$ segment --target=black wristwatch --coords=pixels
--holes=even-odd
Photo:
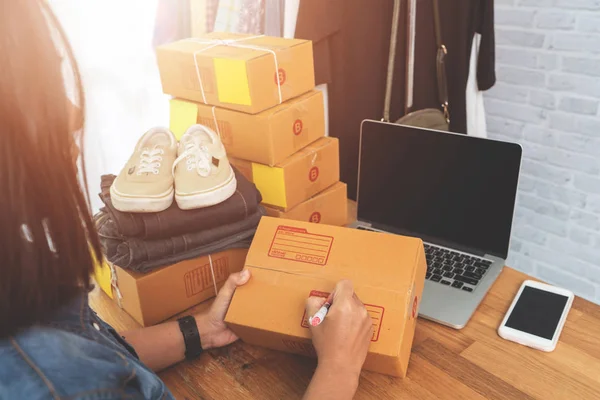
[[[179,326],[183,336],[186,350],[185,352],[185,356],[187,360],[191,360],[197,358],[203,351],[202,347],[201,340],[195,318],[191,316],[186,316],[178,319]]]

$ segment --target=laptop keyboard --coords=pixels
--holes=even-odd
[[[477,257],[460,253],[447,249],[428,244],[424,244],[428,269],[426,275],[427,280],[468,292],[472,292],[484,276],[491,265],[492,261]]]
[[[450,287],[468,292],[473,292],[475,288],[484,276],[491,265],[492,261],[479,257],[456,252],[448,249],[425,243],[424,245],[428,269],[427,267],[426,279]],[[356,228],[360,230],[377,231],[367,227],[360,226]]]

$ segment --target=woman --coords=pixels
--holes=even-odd
[[[72,135],[75,120],[65,87],[73,87],[76,105],[85,110],[84,101],[77,65],[60,25],[44,0],[0,0],[0,116],[2,140],[0,146],[0,181],[2,189],[0,215],[0,399],[124,398],[169,399],[172,395],[154,372],[185,360],[186,344],[177,321],[118,335],[89,308],[87,299],[94,259],[101,257],[100,246],[89,211],[89,204],[80,185],[77,164],[76,141]],[[305,398],[351,399],[358,384],[358,377],[367,352],[372,327],[366,309],[354,294],[351,283],[343,281],[336,286],[332,307],[324,322],[312,330],[314,344],[318,357],[318,366]],[[208,312],[191,318],[204,350],[227,345],[238,339],[222,322],[236,287],[252,279],[248,270],[230,276]],[[322,299],[307,299],[307,312],[312,315],[322,304]]]

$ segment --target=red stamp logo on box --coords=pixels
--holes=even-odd
[[[293,134],[297,136],[301,134],[303,129],[303,124],[302,120],[298,119],[294,122],[293,129]]]
[[[327,264],[334,238],[330,236],[309,233],[306,229],[297,228],[285,226],[279,226],[276,231],[268,253],[270,257],[278,258],[323,266]]]
[[[380,333],[383,320],[384,312],[384,307],[367,304],[364,304],[367,310],[372,319],[373,323],[373,333],[371,341],[373,342],[377,342],[379,338]],[[330,293],[313,290],[309,293],[309,297],[321,297],[325,298],[329,297]],[[308,329],[309,325],[308,320],[309,316],[306,315],[306,311],[304,311],[301,322],[301,326]]]
[[[276,73],[274,77],[274,81],[276,85],[283,85],[286,81],[287,75],[286,77],[286,72],[283,68],[279,68],[277,73]]]
[[[319,168],[315,166],[316,167],[312,167],[309,172],[309,179],[311,182],[315,182],[318,179],[319,175]]]
[[[321,219],[321,215],[320,212],[313,212],[310,217],[309,220],[309,222],[316,223],[320,223]]]

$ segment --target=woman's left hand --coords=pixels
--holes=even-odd
[[[249,270],[245,269],[240,272],[231,274],[221,289],[208,312],[201,314],[195,316],[201,340],[202,348],[205,350],[213,348],[222,347],[234,342],[239,339],[225,324],[224,319],[234,294],[237,287],[247,283],[251,275]]]

